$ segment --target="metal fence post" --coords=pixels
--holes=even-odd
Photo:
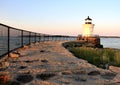
[[[23,41],[23,30],[21,30],[21,46],[22,48],[24,44]]]
[[[35,32],[35,43],[37,42],[36,38],[37,40],[36,36],[37,37]]]
[[[40,41],[40,33],[39,35],[39,43]]]
[[[43,37],[43,43],[45,40],[45,35],[41,36]]]
[[[8,58],[10,55],[9,56],[10,49],[10,28],[8,26]]]
[[[48,42],[50,39],[49,34],[48,36]]]
[[[29,46],[31,42],[31,32],[29,32]]]

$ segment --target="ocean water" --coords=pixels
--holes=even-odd
[[[102,44],[104,48],[113,48],[120,49],[120,38],[101,38],[101,44]]]

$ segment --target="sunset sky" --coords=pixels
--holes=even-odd
[[[107,35],[120,36],[120,0],[1,0],[0,3],[0,23],[1,23],[14,27],[21,29],[22,29],[39,33],[67,35],[75,35],[82,34],[82,23],[83,25],[85,21],[83,20],[88,17],[89,15],[91,19],[92,17],[92,21],[95,25],[94,30],[94,34],[105,35]]]

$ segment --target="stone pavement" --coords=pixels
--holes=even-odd
[[[24,46],[24,48],[21,48],[12,53],[20,56],[19,57],[9,58],[5,59],[2,63],[6,63],[3,68],[1,64],[0,73],[0,85],[109,85],[120,85],[120,79],[119,81],[120,75],[118,74],[116,74],[108,70],[101,69],[96,67],[96,66],[90,64],[86,61],[81,59],[76,58],[75,56],[62,46],[62,43],[66,42],[64,41],[50,41],[46,42],[43,42],[32,44],[29,46]]]

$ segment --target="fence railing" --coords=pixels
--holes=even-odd
[[[15,28],[2,24],[0,24],[0,58],[1,58],[7,54],[8,54],[12,51],[19,48],[24,46],[25,45],[30,45],[30,43],[33,43],[47,41],[54,41],[69,40],[76,40],[76,36],[71,36],[55,35],[51,35],[39,33],[32,32],[24,30],[22,30]]]

